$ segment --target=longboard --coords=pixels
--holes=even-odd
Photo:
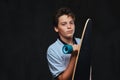
[[[90,45],[92,44],[90,44],[92,29],[92,21],[89,17],[86,21],[82,34],[81,38],[80,47],[78,51],[78,54],[76,60],[74,69],[72,77],[72,80],[90,80],[90,63],[91,59],[90,61],[91,57],[91,46]]]

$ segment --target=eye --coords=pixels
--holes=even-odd
[[[64,22],[60,24],[62,25],[63,26],[64,26],[68,23]]]
[[[70,21],[70,24],[74,24],[74,21]]]

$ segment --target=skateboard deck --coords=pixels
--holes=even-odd
[[[79,52],[78,50],[78,55],[77,56],[75,65],[72,77],[72,80],[91,80],[89,79],[90,77],[90,63],[91,59],[90,61],[91,57],[91,48],[90,44],[91,46],[90,42],[91,38],[92,26],[92,21],[89,17],[86,21],[82,34],[81,38],[80,47]]]

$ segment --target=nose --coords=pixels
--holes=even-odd
[[[67,26],[68,29],[72,27],[71,26],[69,23]]]

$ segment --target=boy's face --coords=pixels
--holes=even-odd
[[[58,20],[58,25],[59,26],[55,27],[55,31],[58,32],[59,36],[63,38],[73,38],[73,37],[75,30],[75,26],[74,21],[72,17],[67,15],[63,15],[59,17]]]

